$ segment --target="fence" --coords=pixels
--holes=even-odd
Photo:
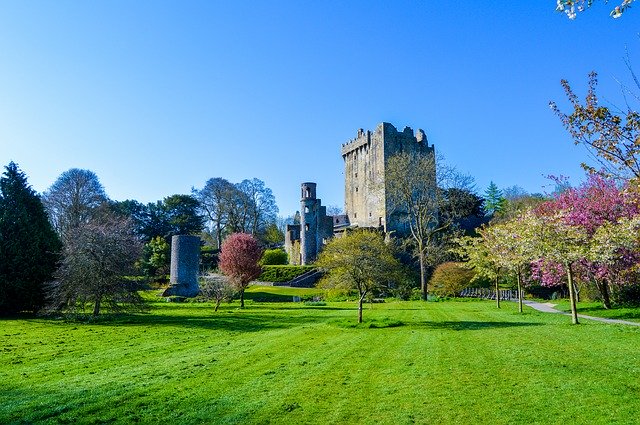
[[[466,297],[488,299],[496,300],[496,291],[488,288],[467,288],[460,292],[459,297]],[[518,300],[518,290],[499,290],[500,300]]]

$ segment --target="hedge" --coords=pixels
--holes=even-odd
[[[312,266],[278,265],[264,265],[262,274],[256,280],[267,282],[286,282],[315,268]]]

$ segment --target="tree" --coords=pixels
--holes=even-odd
[[[255,237],[266,228],[271,223],[275,223],[279,211],[273,194],[271,189],[267,187],[263,181],[256,178],[249,180],[244,180],[238,185],[238,189],[245,194],[250,203],[248,205],[249,209],[250,231]]]
[[[445,166],[436,167],[436,159],[434,155],[421,156],[403,152],[389,157],[385,170],[385,189],[388,196],[388,207],[394,216],[405,223],[416,246],[416,255],[419,261],[422,298],[427,301],[428,292],[426,276],[428,262],[427,253],[435,248],[444,246],[442,237],[449,230],[455,228],[456,220],[472,213],[462,206],[474,204],[449,202],[455,197],[447,196],[448,190],[453,189],[470,191],[471,179],[458,173],[455,169]]]
[[[193,194],[200,203],[200,207],[207,219],[216,238],[217,246],[219,249],[222,244],[223,233],[229,221],[229,205],[236,189],[233,184],[222,178],[212,178],[207,181],[203,189],[192,189]]]
[[[475,276],[471,281],[486,278],[495,283],[496,299],[496,306],[500,309],[499,284],[501,266],[494,252],[491,251],[484,237],[473,237],[465,236],[456,240],[458,246],[455,250],[461,259],[465,262],[465,266],[475,272]]]
[[[322,285],[329,287],[351,290],[357,290],[359,295],[358,308],[358,323],[362,323],[362,306],[366,296],[386,286],[391,282],[396,279],[400,264],[394,256],[390,247],[385,243],[382,235],[375,231],[362,230],[348,233],[341,237],[331,239],[325,246],[316,262],[317,266],[328,271],[327,275],[323,278]]]
[[[261,249],[253,236],[245,233],[234,233],[227,237],[222,245],[219,260],[219,267],[222,272],[230,278],[232,283],[240,294],[241,308],[244,308],[244,292],[250,282],[256,278],[261,274],[262,269],[259,263],[262,253]]]
[[[50,285],[48,296],[51,310],[84,311],[87,306],[92,306],[93,316],[97,317],[104,306],[113,312],[131,308],[140,308],[143,304],[142,299],[138,293],[136,283],[128,277],[135,273],[135,263],[140,253],[140,243],[134,232],[130,221],[114,214],[105,214],[70,230],[64,249],[62,263],[56,274],[57,280]]]
[[[520,226],[524,225],[519,219],[514,219],[501,223],[497,223],[479,230],[483,242],[498,270],[504,270],[513,272],[516,276],[518,295],[519,312],[523,313],[522,290],[523,272],[527,266],[533,259],[534,254],[527,244],[524,243],[522,236],[523,230]],[[498,291],[498,283],[496,279],[496,291]]]
[[[484,209],[486,214],[492,216],[504,209],[505,199],[501,191],[493,181],[491,181],[490,184],[485,192],[485,196]]]
[[[640,178],[640,162],[638,157],[640,153],[640,114],[628,107],[624,116],[613,114],[607,107],[599,105],[596,92],[597,80],[597,73],[592,71],[589,75],[588,90],[585,103],[581,103],[566,80],[560,81],[573,110],[570,114],[563,113],[554,102],[550,102],[550,106],[559,118],[564,126],[569,132],[576,145],[581,145],[586,148],[588,152],[601,166],[602,170],[597,169],[585,163],[581,164],[584,169],[591,173],[601,173],[607,176],[621,179]],[[635,74],[631,71],[636,82]]]
[[[533,257],[547,260],[564,266],[570,298],[572,324],[578,324],[574,275],[575,264],[586,257],[588,248],[587,235],[583,227],[567,225],[566,211],[547,208],[548,204],[542,204],[535,213],[531,212],[523,215],[520,228],[521,232],[520,236],[523,244],[526,244]]]
[[[430,280],[430,284],[432,293],[442,296],[456,297],[459,296],[460,292],[469,286],[475,275],[473,271],[456,262],[446,262],[439,265],[436,268]]]
[[[143,247],[143,257],[142,262],[144,271],[147,276],[164,276],[169,272],[170,258],[170,245],[165,239],[160,236],[156,236]]]
[[[44,304],[44,284],[51,279],[57,263],[62,245],[50,223],[40,198],[27,182],[27,176],[12,162],[5,167],[5,171],[0,179],[0,314],[13,313],[25,310],[38,311]]]
[[[165,198],[162,203],[162,208],[166,214],[166,218],[169,229],[168,234],[164,235],[166,239],[176,235],[193,235],[202,232],[204,225],[204,218],[200,215],[198,210],[200,205],[197,199],[192,196],[176,194]]]
[[[227,300],[232,300],[234,293],[233,287],[230,285],[228,280],[223,278],[211,276],[205,276],[201,278],[202,282],[200,285],[200,292],[202,296],[209,300],[215,300],[216,304],[213,311],[217,312],[222,301]]]
[[[569,19],[575,19],[577,15],[577,12],[582,12],[587,8],[592,6],[594,0],[556,0],[557,5],[556,10],[559,12],[563,12],[567,15]],[[610,16],[614,18],[619,18],[631,5],[636,0],[621,0],[623,1],[610,12]],[[608,3],[608,0],[604,0],[604,3]]]
[[[62,173],[54,183],[43,195],[43,202],[54,227],[66,244],[70,232],[89,222],[98,208],[108,201],[104,189],[97,176],[92,171],[73,168]]]

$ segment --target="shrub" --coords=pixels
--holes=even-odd
[[[262,274],[256,279],[265,282],[287,282],[315,268],[312,266],[303,266],[281,265],[267,265],[263,267]]]
[[[264,252],[260,261],[260,264],[264,266],[267,265],[288,265],[288,255],[284,250],[280,249],[268,249],[264,251]]]
[[[462,263],[451,262],[447,262],[439,265],[435,270],[429,283],[431,294],[438,296],[447,296],[456,297],[464,289],[470,286],[470,282],[473,278],[475,274],[472,270],[462,267]]]

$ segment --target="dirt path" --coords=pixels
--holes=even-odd
[[[551,313],[561,314],[566,315],[570,315],[570,313],[560,311],[554,308],[556,304],[548,303],[541,303],[527,300],[523,300],[523,304],[542,312]],[[616,319],[611,319],[578,314],[579,318],[614,324],[620,324],[636,326],[640,326],[640,322],[635,322]]]

